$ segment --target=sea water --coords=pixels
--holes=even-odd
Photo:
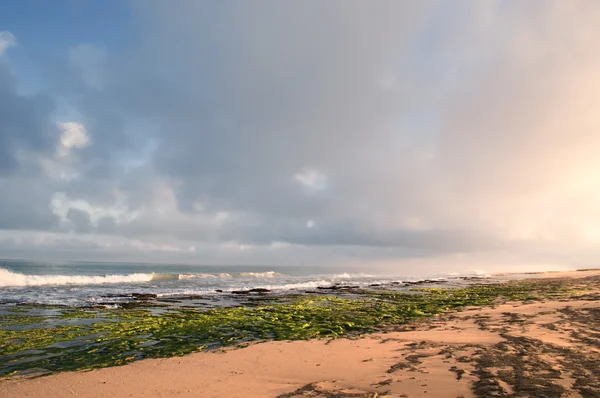
[[[303,292],[307,290],[341,284],[344,285],[365,286],[395,282],[420,280],[424,275],[396,275],[392,273],[364,272],[354,269],[343,269],[336,267],[289,266],[285,267],[237,266],[211,266],[164,264],[106,263],[96,262],[65,262],[61,263],[8,260],[0,260],[0,303],[33,303],[84,306],[115,302],[115,296],[136,293],[151,293],[163,298],[191,295],[215,295],[240,290],[259,288],[269,289],[274,292]],[[436,275],[440,280],[445,278]]]

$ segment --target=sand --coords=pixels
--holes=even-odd
[[[12,378],[0,381],[0,397],[270,397],[454,397],[497,396],[514,393],[520,396],[581,396],[582,391],[591,396],[600,396],[600,373],[594,364],[600,364],[600,300],[589,298],[582,300],[543,301],[530,304],[507,303],[490,308],[471,308],[408,326],[411,330],[372,334],[350,339],[259,343],[246,348],[197,353],[177,358],[144,360],[129,365],[84,372],[61,373],[39,378]],[[574,277],[597,276],[600,272],[576,272]]]

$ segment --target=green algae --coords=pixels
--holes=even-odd
[[[0,375],[36,372],[42,374],[49,372],[89,369],[126,364],[137,359],[178,356],[197,351],[227,346],[238,346],[255,341],[274,340],[302,340],[316,338],[333,338],[378,330],[468,306],[494,305],[498,300],[532,301],[545,298],[570,297],[585,294],[591,287],[592,281],[574,282],[549,280],[530,280],[503,284],[475,285],[458,289],[420,288],[407,292],[393,291],[361,291],[349,298],[326,295],[299,295],[261,301],[248,306],[209,309],[173,308],[157,314],[148,309],[63,308],[53,316],[46,317],[30,315],[34,310],[46,309],[40,306],[26,311],[16,311],[0,316]],[[62,321],[85,321],[66,324]]]
[[[23,326],[43,323],[46,317],[38,316],[34,316],[23,314],[7,314],[5,315],[0,315],[0,328],[15,326]]]

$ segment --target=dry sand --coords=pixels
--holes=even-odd
[[[593,297],[582,300],[548,301],[529,304],[508,303],[491,308],[471,308],[410,326],[413,330],[374,334],[348,339],[260,343],[245,348],[199,353],[177,358],[144,360],[129,365],[85,372],[62,373],[34,379],[14,378],[0,381],[0,397],[270,397],[444,397],[501,396],[508,394],[519,396],[583,396],[600,396],[600,374],[595,366],[600,366],[600,301]],[[576,277],[596,275],[600,272],[577,272]],[[558,273],[551,276],[570,276]]]

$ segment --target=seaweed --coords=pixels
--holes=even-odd
[[[375,290],[357,290],[350,296],[322,295],[309,294],[284,296],[274,299],[252,301],[252,306],[223,307],[208,309],[203,308],[175,307],[155,311],[152,307],[137,306],[133,308],[86,308],[33,306],[7,310],[0,318],[0,376],[91,369],[125,364],[139,359],[178,356],[193,352],[229,346],[238,347],[255,341],[274,340],[303,340],[317,338],[334,338],[392,328],[420,319],[469,306],[493,305],[497,300],[531,301],[552,297],[568,297],[586,294],[597,281],[593,279],[585,279],[578,282],[531,280],[498,284],[474,285],[464,288],[414,288],[409,291]],[[51,314],[46,316],[34,315],[45,312]]]

